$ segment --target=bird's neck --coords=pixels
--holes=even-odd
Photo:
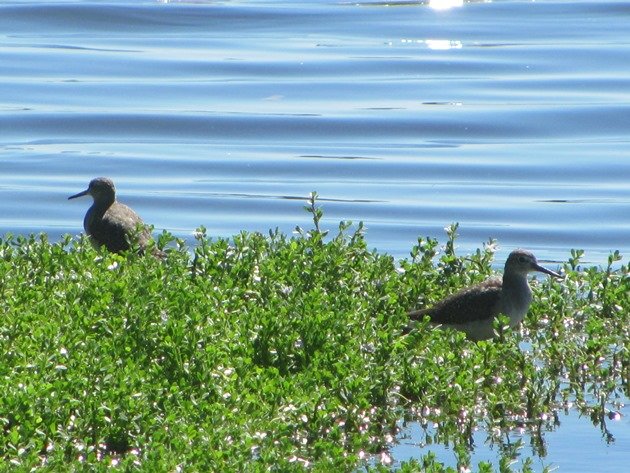
[[[94,214],[103,215],[115,202],[115,197],[110,197],[112,198],[100,199],[98,201],[94,201],[92,206],[92,210]]]
[[[512,301],[512,305],[519,308],[527,308],[531,302],[532,297],[532,293],[528,283],[527,276],[526,274],[516,273],[518,274],[510,273],[504,273],[503,280],[502,289],[507,297],[508,300]]]

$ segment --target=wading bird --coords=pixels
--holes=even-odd
[[[468,338],[474,340],[483,340],[493,338],[495,334],[493,327],[494,320],[500,314],[506,315],[510,320],[509,324],[511,328],[515,327],[524,319],[532,300],[532,292],[529,286],[527,276],[529,272],[540,272],[560,278],[559,274],[539,265],[535,256],[527,250],[518,249],[511,252],[506,262],[503,277],[490,279],[477,285],[466,288],[442,300],[430,308],[417,310],[407,313],[412,321],[422,321],[425,316],[429,317],[432,324],[445,328],[451,328],[465,332]]]
[[[120,252],[128,250],[134,242],[142,253],[151,237],[150,231],[139,216],[129,207],[116,201],[116,193],[114,183],[110,178],[98,177],[91,181],[87,189],[67,198],[72,199],[88,195],[92,196],[94,202],[85,215],[83,223],[85,231],[95,245],[104,246],[111,252]]]

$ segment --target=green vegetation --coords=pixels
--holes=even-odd
[[[397,263],[389,256],[368,249],[362,227],[341,223],[335,235],[325,235],[314,194],[307,209],[313,214],[314,228],[289,237],[276,231],[268,235],[242,233],[229,240],[208,238],[201,228],[193,251],[164,232],[156,244],[169,247],[166,258],[98,252],[83,238],[52,243],[43,235],[0,240],[0,357],[0,469],[4,471],[72,471],[116,469],[127,471],[319,471],[388,470],[387,450],[403,418],[428,426],[422,442],[451,444],[460,466],[485,471],[513,471],[515,458],[525,472],[531,467],[530,456],[544,456],[544,436],[562,410],[577,409],[602,429],[604,443],[613,439],[606,423],[629,395],[630,278],[617,253],[611,254],[608,268],[580,268],[581,251],[573,251],[564,266],[565,280],[534,282],[535,299],[522,331],[511,332],[498,321],[499,341],[472,343],[456,332],[429,329],[425,323],[403,337],[407,309],[434,301],[460,287],[482,280],[492,273],[493,241],[466,258],[455,255],[455,225],[450,228],[442,251],[436,240],[420,238],[409,259]],[[500,447],[500,464],[470,465],[470,438],[479,427]],[[401,464],[402,471],[450,471],[426,449],[418,449],[419,460]],[[531,433],[533,451],[505,438],[518,429]]]

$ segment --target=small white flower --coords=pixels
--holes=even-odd
[[[610,420],[617,421],[621,420],[622,416],[620,412],[616,411],[612,411],[610,412],[609,412],[608,416]]]

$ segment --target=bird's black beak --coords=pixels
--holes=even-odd
[[[557,278],[561,279],[564,277],[563,276],[538,264],[534,264],[534,268],[536,271],[544,273]]]
[[[69,197],[68,196],[68,200],[84,196],[89,194],[89,189],[87,189],[83,191]]]

